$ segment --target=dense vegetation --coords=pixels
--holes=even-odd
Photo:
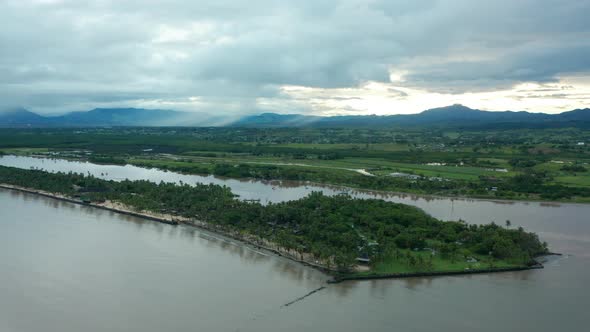
[[[442,126],[431,128],[386,129],[376,130],[337,128],[333,129],[291,128],[262,129],[248,128],[138,128],[52,129],[0,129],[0,153],[30,153],[88,160],[92,162],[120,164],[129,163],[140,166],[154,167],[188,173],[207,174],[240,178],[301,180],[371,189],[442,195],[511,199],[533,199],[590,202],[590,143],[590,131],[582,128],[504,129],[459,130]],[[364,169],[373,176],[358,174],[357,169]]]
[[[329,197],[317,192],[299,200],[266,205],[238,200],[227,187],[199,184],[194,186],[144,181],[109,181],[73,173],[49,173],[37,170],[27,170],[0,166],[0,183],[8,184],[52,192],[91,201],[111,200],[123,203],[138,210],[169,213],[210,223],[225,231],[237,231],[271,241],[285,248],[300,253],[308,253],[330,267],[348,271],[355,263],[358,257],[369,258],[374,271],[381,273],[491,267],[498,266],[522,266],[530,263],[534,257],[547,251],[547,245],[540,242],[537,236],[522,229],[511,229],[492,224],[480,226],[467,224],[463,222],[444,222],[431,217],[415,207],[372,199],[368,200],[354,199],[346,195]]]

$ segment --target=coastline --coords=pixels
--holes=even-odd
[[[346,276],[336,276],[327,282],[331,284],[347,281],[372,280],[381,279],[400,279],[416,277],[426,277],[449,276],[462,275],[481,274],[485,274],[507,272],[513,272],[530,270],[543,269],[544,267],[541,263],[537,262],[530,266],[526,266],[502,268],[494,268],[467,270],[445,271],[438,271],[402,273],[380,274],[371,274],[355,276],[356,275]]]
[[[36,195],[80,205],[88,206],[121,214],[128,215],[154,221],[171,225],[177,225],[180,223],[176,220],[163,218],[148,214],[130,211],[131,210],[119,209],[103,205],[92,203],[86,203],[80,200],[53,193],[27,188],[5,184],[0,184],[0,188],[4,189],[17,191],[26,193]]]
[[[235,232],[223,230],[215,225],[209,224],[204,222],[170,214],[160,214],[152,212],[143,211],[139,212],[130,209],[124,205],[117,202],[94,203],[90,203],[62,195],[39,190],[0,183],[0,189],[11,190],[58,200],[74,204],[86,206],[121,214],[135,217],[166,224],[173,226],[177,226],[181,224],[197,228],[229,238],[239,242],[244,245],[248,245],[259,250],[264,250],[281,257],[283,257],[306,266],[319,270],[329,275],[333,275],[334,271],[329,269],[325,266],[306,259],[298,259],[296,255],[289,251],[280,248],[273,243],[263,239],[253,236],[246,237]]]
[[[326,282],[330,284],[346,281],[356,281],[382,279],[396,279],[416,277],[429,277],[510,272],[538,269],[544,268],[543,264],[535,260],[534,264],[527,266],[521,266],[502,268],[494,268],[451,271],[433,271],[402,273],[372,274],[359,275],[358,273],[342,274],[308,258],[303,253],[298,260],[297,255],[280,248],[271,242],[252,235],[248,236],[235,232],[224,230],[212,224],[175,215],[154,213],[145,211],[133,211],[124,205],[117,202],[92,203],[62,195],[34,189],[0,183],[0,189],[11,190],[58,200],[79,205],[87,206],[112,212],[131,216],[175,226],[182,224],[205,230],[237,241],[244,245],[252,246],[257,249],[261,249],[301,264],[318,270],[333,277]],[[549,253],[546,255],[562,255],[558,253]]]

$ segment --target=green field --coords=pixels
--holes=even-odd
[[[276,145],[276,147],[281,148],[309,149],[328,150],[346,150],[371,151],[369,150],[378,151],[408,151],[410,147],[406,144],[391,143],[361,144],[347,144],[343,143],[335,144],[311,144],[295,143],[286,144]]]
[[[445,271],[457,271],[474,270],[492,268],[507,268],[523,266],[522,262],[511,262],[507,260],[492,259],[488,257],[480,255],[472,255],[469,257],[476,260],[469,262],[465,257],[458,257],[453,259],[449,258],[443,258],[440,254],[434,255],[429,251],[399,251],[405,253],[411,252],[413,256],[427,263],[421,266],[417,264],[410,264],[405,260],[394,257],[389,257],[377,263],[372,267],[370,272],[359,272],[358,275],[377,274],[416,273],[416,272]]]
[[[590,131],[576,128],[462,131],[444,129],[375,130],[353,129],[303,129],[289,128],[267,129],[213,128],[102,128],[94,129],[0,129],[0,152],[8,154],[41,155],[106,163],[110,160],[117,163],[122,161],[141,166],[154,167],[187,173],[220,175],[229,177],[298,180],[341,185],[358,188],[437,195],[491,198],[586,202],[590,200],[590,145],[577,145],[578,141],[590,141]],[[404,173],[394,178],[390,173]]]

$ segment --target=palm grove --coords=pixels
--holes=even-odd
[[[38,170],[26,170],[0,166],[0,183],[8,184],[62,194],[72,197],[78,196],[91,201],[109,200],[122,203],[139,211],[166,212],[214,225],[219,231],[237,233],[268,241],[299,254],[309,254],[331,270],[350,271],[361,256],[370,261],[373,268],[385,262],[394,262],[393,266],[402,265],[413,271],[431,271],[436,269],[433,259],[451,262],[461,261],[473,257],[484,260],[492,267],[496,264],[507,264],[511,266],[524,266],[531,263],[534,257],[547,251],[547,245],[539,241],[536,234],[525,232],[522,228],[510,229],[493,224],[483,225],[469,225],[463,222],[444,222],[431,217],[416,207],[373,199],[356,199],[346,195],[326,196],[316,191],[303,199],[266,205],[239,200],[227,187],[209,184],[189,184],[155,183],[147,181],[109,181],[74,173],[50,173]]]

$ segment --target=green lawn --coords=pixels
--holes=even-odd
[[[565,165],[569,165],[568,161],[563,159],[555,159],[560,161],[564,161],[563,165],[562,163],[548,162],[542,163],[535,166],[534,167],[535,170],[539,171],[556,172],[560,172],[560,169]]]
[[[198,162],[210,163],[212,161],[238,164],[241,163],[248,163],[272,165],[281,164],[290,164],[306,165],[316,167],[336,169],[368,169],[375,174],[384,176],[396,171],[405,172],[409,172],[429,177],[440,177],[450,179],[466,179],[464,180],[477,179],[480,175],[487,176],[504,177],[516,175],[516,172],[510,171],[505,173],[488,170],[482,167],[458,166],[434,166],[419,164],[414,164],[398,163],[376,158],[345,158],[333,160],[305,159],[298,159],[278,157],[260,156],[249,156],[227,155],[224,157],[191,157],[193,161]],[[505,168],[502,166],[498,166],[494,168]]]
[[[510,165],[506,159],[494,158],[477,158],[478,161],[494,163],[495,163],[498,165],[494,167],[506,168],[510,168]]]
[[[487,170],[486,168],[462,166],[435,166],[415,164],[390,163],[394,171],[407,172],[429,177],[440,177],[450,179],[454,179],[475,180],[481,175],[486,176],[503,177],[514,176],[516,173],[512,171],[504,172],[499,172]],[[393,172],[389,170],[376,172],[382,175]]]
[[[491,267],[498,268],[519,267],[525,264],[494,259],[491,266],[489,257],[478,255],[471,255],[478,261],[473,263],[467,262],[464,257],[454,259],[442,258],[439,254],[432,256],[431,251],[410,251],[416,257],[421,256],[424,261],[432,259],[432,269],[415,266],[411,266],[402,260],[392,258],[377,263],[372,267],[370,271],[363,272],[359,272],[358,275],[380,274],[407,273],[426,272],[463,271],[467,269],[475,270],[480,269],[486,269]]]
[[[328,144],[315,144],[293,143],[285,144],[272,145],[278,148],[283,147],[292,148],[307,149],[330,150],[343,150],[386,151],[390,152],[399,151],[408,151],[410,147],[406,144],[394,143],[385,143],[363,144],[348,143]]]
[[[0,149],[1,152],[8,154],[12,154],[19,155],[23,154],[40,153],[48,152],[50,150],[47,148],[2,148],[4,149]]]
[[[180,161],[160,159],[129,158],[131,159],[127,159],[127,162],[134,165],[142,165],[151,167],[155,168],[166,169],[172,169],[182,167],[184,167],[188,169],[196,167],[212,170],[213,166],[211,163],[196,163]]]
[[[590,173],[589,175],[587,171],[586,173],[579,173],[575,176],[572,175],[558,176],[554,178],[554,182],[560,184],[568,185],[571,186],[590,187]]]

